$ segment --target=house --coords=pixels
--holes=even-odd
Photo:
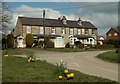
[[[115,28],[111,28],[107,31],[106,36],[106,41],[111,40],[117,41],[120,40],[120,27],[119,26]]]
[[[60,20],[60,18],[56,19],[46,19],[45,17],[45,36],[50,36],[52,42],[53,40],[54,44],[54,47],[57,48],[65,47],[65,46],[68,42],[72,45],[73,45],[75,41],[81,41],[82,44],[87,44],[96,45],[97,43],[97,29],[91,22],[87,21],[82,21],[79,17],[78,21],[68,20],[67,19],[64,15]],[[14,31],[14,36],[16,37],[20,37],[22,38],[23,36],[23,40],[19,42],[23,43],[23,46],[27,45],[25,43],[26,34],[30,33],[34,35],[34,39],[36,39],[43,40],[44,38],[44,31],[43,22],[43,18],[39,18],[23,17],[18,17],[18,18],[15,30]]]
[[[99,35],[101,36],[97,36],[97,44],[102,45],[104,44],[105,40],[105,36]]]

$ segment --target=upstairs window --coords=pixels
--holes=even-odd
[[[65,29],[66,28],[62,27],[61,32],[61,34],[65,34]]]
[[[88,29],[85,29],[85,35],[88,35]]]
[[[77,29],[77,32],[80,36],[81,32],[81,29]]]
[[[70,34],[73,35],[73,28],[70,28]]]
[[[117,36],[119,34],[115,33],[114,32],[114,36]]]
[[[109,33],[108,36],[111,36],[111,33]]]
[[[44,28],[42,27],[40,27],[40,34],[44,34]]]
[[[51,34],[55,34],[55,28],[53,26],[51,29]]]
[[[92,35],[95,35],[96,30],[94,29],[92,29]]]
[[[31,26],[27,26],[27,33],[31,33]]]

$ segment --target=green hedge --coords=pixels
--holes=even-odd
[[[9,48],[13,48],[14,44],[14,38],[13,34],[8,34],[7,37],[7,47]]]
[[[34,43],[34,39],[32,34],[27,34],[26,37],[26,46],[28,47],[32,47],[33,43]]]

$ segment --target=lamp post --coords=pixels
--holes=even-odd
[[[45,31],[45,10],[43,10],[43,22],[44,34],[44,49],[46,49],[46,44]]]

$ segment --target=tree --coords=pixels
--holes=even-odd
[[[8,34],[7,37],[7,47],[9,48],[13,48],[14,44],[14,38],[13,34]]]
[[[12,16],[10,8],[9,8],[7,3],[3,2],[0,2],[1,8],[1,13],[0,14],[3,16],[1,18],[3,19],[0,19],[0,21],[2,24],[2,30],[5,31],[7,30],[8,24],[10,24],[12,20]]]
[[[26,46],[28,47],[32,47],[33,43],[34,43],[34,39],[32,34],[27,34],[26,37]]]

